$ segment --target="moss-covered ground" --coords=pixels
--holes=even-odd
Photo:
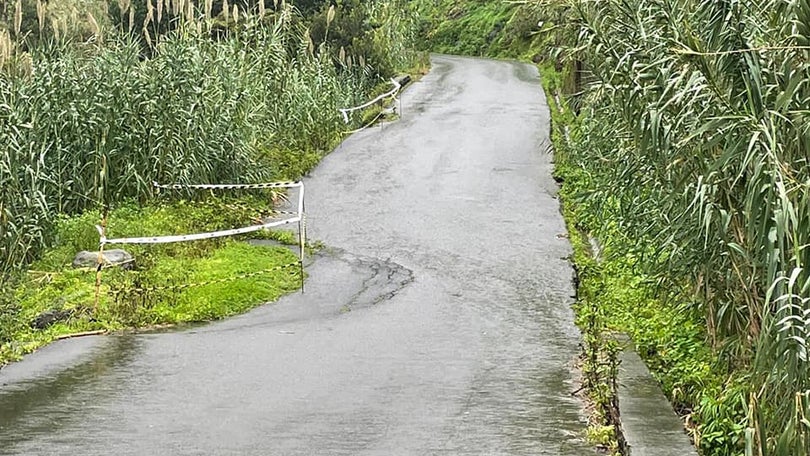
[[[71,264],[76,253],[83,250],[97,251],[99,239],[95,226],[101,222],[101,214],[95,210],[76,217],[64,218],[58,222],[58,242],[34,263],[15,291],[14,300],[17,307],[12,324],[5,327],[13,342],[0,346],[0,364],[16,359],[55,339],[72,334],[98,330],[114,331],[129,328],[214,320],[241,312],[264,302],[272,301],[299,288],[302,280],[297,256],[289,249],[279,246],[250,245],[246,236],[175,244],[123,246],[135,259],[134,268],[107,267],[102,270],[97,294],[95,268],[73,268]],[[204,232],[250,225],[267,214],[271,204],[268,199],[244,196],[234,199],[210,197],[203,201],[182,200],[162,203],[141,208],[133,204],[117,208],[107,215],[107,232],[109,237],[150,236]],[[296,242],[296,238],[286,231],[251,233],[252,238],[275,238],[283,242]],[[46,313],[61,316],[50,325],[35,324]]]

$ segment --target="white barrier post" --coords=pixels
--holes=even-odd
[[[305,236],[305,223],[304,200],[304,187],[302,182],[299,188],[298,208],[299,220],[298,222],[299,230],[300,263],[301,285],[302,294],[304,292],[304,265],[306,241]]]
[[[107,211],[105,210],[103,217],[102,215],[101,226],[97,225],[96,227],[100,235],[99,250],[97,258],[97,265],[95,281],[95,290],[93,315],[95,315],[98,309],[100,298],[101,275],[104,261],[104,251],[106,240]]]

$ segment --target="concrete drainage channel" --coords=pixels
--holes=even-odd
[[[672,409],[671,405],[663,393],[657,381],[653,377],[643,361],[636,352],[629,338],[624,336],[618,338],[624,347],[619,357],[620,361],[618,372],[618,395],[620,426],[627,445],[626,456],[697,456],[697,451],[688,438],[682,422]]]
[[[618,426],[626,445],[624,450],[625,456],[698,456],[697,451],[690,441],[682,421],[675,413],[660,386],[636,351],[632,341],[626,334],[616,334],[616,338],[622,348],[619,358],[619,364],[617,376],[617,391],[619,422]],[[601,246],[594,236],[587,236],[593,258],[600,262]]]

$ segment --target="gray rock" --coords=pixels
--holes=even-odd
[[[111,249],[103,252],[104,264],[106,266],[114,266],[119,265],[125,269],[132,269],[134,266],[134,259],[132,255],[124,250],[120,249]],[[80,268],[85,267],[94,268],[97,266],[98,256],[98,252],[80,251],[75,257],[72,263],[73,268]]]

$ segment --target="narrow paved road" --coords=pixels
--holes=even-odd
[[[571,313],[572,271],[566,259],[570,252],[559,211],[548,154],[548,112],[535,69],[525,64],[436,56],[431,73],[404,94],[402,120],[353,135],[326,159],[307,181],[310,235],[331,247],[312,262],[307,291],[224,322],[160,334],[87,338],[57,343],[0,372],[0,454],[185,455],[577,455],[594,454],[581,437],[584,427],[581,405],[569,395],[576,388],[571,367],[580,340]]]

